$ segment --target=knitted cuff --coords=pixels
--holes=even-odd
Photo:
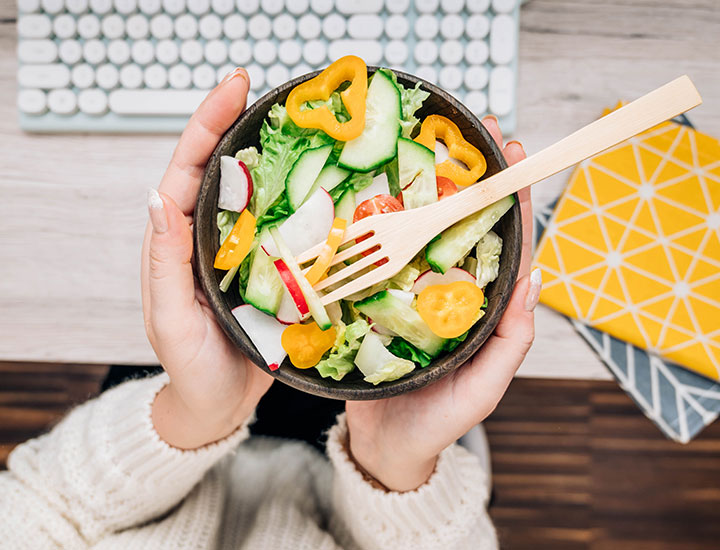
[[[348,454],[344,444],[347,437],[347,426],[344,413],[338,417],[338,422],[329,432],[327,451],[335,471],[333,497],[339,518],[352,533],[354,539],[361,547],[402,548],[449,548],[462,547],[462,543],[479,530],[488,531],[485,538],[494,540],[495,536],[486,514],[485,508],[488,492],[488,481],[477,457],[457,445],[450,446],[440,454],[435,471],[427,482],[416,490],[404,493],[390,492],[374,487],[366,481]]]

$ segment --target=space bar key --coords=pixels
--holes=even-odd
[[[141,90],[119,89],[109,93],[109,107],[112,112],[122,115],[189,115],[193,113],[207,95],[208,91],[202,90]]]

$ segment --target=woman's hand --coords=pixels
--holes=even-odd
[[[157,192],[152,189],[149,194],[150,220],[143,245],[141,278],[144,317],[147,335],[160,361],[170,378],[170,383],[157,395],[152,412],[154,425],[160,437],[172,446],[187,449],[196,448],[229,435],[251,415],[260,399],[272,384],[272,377],[253,365],[226,337],[213,315],[205,297],[194,279],[191,263],[193,242],[190,224],[205,165],[222,135],[245,108],[249,79],[244,69],[235,69],[211,92],[192,117],[182,135]]]
[[[534,310],[540,291],[540,271],[529,274],[531,254],[532,222],[530,190],[526,188],[519,193],[523,223],[523,249],[518,281],[507,309],[493,334],[471,361],[436,383],[414,392],[383,400],[346,402],[351,455],[367,472],[389,489],[399,491],[413,490],[426,482],[432,473],[439,453],[484,419],[494,410],[530,347],[534,337]],[[522,147],[518,142],[510,141],[504,148],[505,159],[512,165],[526,157]],[[486,117],[482,122],[502,148],[502,135],[494,117]]]

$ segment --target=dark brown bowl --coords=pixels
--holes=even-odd
[[[451,353],[440,357],[427,367],[419,368],[399,380],[373,385],[363,381],[361,373],[356,369],[340,381],[322,378],[315,369],[300,370],[292,366],[287,358],[277,371],[271,371],[251,341],[231,313],[231,309],[243,303],[235,284],[227,293],[220,292],[218,285],[224,273],[213,268],[213,261],[219,247],[218,230],[216,224],[221,155],[235,155],[237,150],[251,146],[259,147],[259,130],[271,106],[277,102],[284,103],[291,89],[319,73],[313,72],[290,81],[266,94],[245,111],[224,135],[207,164],[194,213],[194,248],[196,273],[218,321],[227,335],[254,363],[277,379],[300,390],[316,395],[345,400],[369,400],[389,397],[418,389],[439,379],[465,363],[482,345],[494,330],[508,304],[517,276],[521,253],[522,236],[520,208],[517,202],[506,215],[502,217],[494,229],[503,239],[499,277],[487,287],[488,308],[485,315],[471,330],[468,338]],[[431,114],[441,114],[456,122],[465,138],[479,149],[487,159],[486,178],[507,167],[500,150],[477,118],[464,106],[450,95],[434,85],[409,74],[395,71],[399,82],[407,87],[414,87],[418,81],[431,94],[417,114],[419,119]],[[369,66],[368,73],[373,73],[377,68]]]

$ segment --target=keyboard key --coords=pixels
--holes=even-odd
[[[201,36],[207,40],[213,40],[221,37],[222,33],[222,21],[216,14],[209,14],[202,17],[199,22],[199,32]]]
[[[53,31],[56,37],[62,39],[70,38],[74,36],[76,31],[76,23],[75,18],[68,14],[61,14],[54,17],[52,23]]]
[[[398,14],[405,13],[408,11],[410,4],[410,0],[386,0],[386,6],[387,10],[391,13]]]
[[[59,50],[59,56],[61,61],[67,65],[73,65],[79,61],[82,57],[82,46],[75,40],[65,40],[60,43]]]
[[[280,43],[278,50],[278,56],[280,61],[287,66],[293,66],[301,59],[301,45],[296,40],[288,40]]]
[[[132,13],[136,10],[137,6],[137,0],[114,0],[115,10],[119,13],[124,15],[128,15]]]
[[[453,65],[460,63],[463,57],[464,51],[462,44],[455,40],[448,40],[441,44],[439,53],[441,61],[446,64]]]
[[[195,88],[203,89],[207,90],[215,86],[216,82],[216,77],[215,70],[209,65],[203,64],[193,68],[192,78],[193,84]]]
[[[41,14],[34,14],[32,15],[23,15],[18,18],[17,28],[18,36],[21,38],[45,38],[50,36],[52,32],[52,24],[50,19],[47,15]]]
[[[40,6],[40,0],[18,0],[18,8],[20,12],[27,13],[35,12],[39,10]],[[32,93],[30,100],[32,104]],[[37,91],[41,94],[43,92]],[[43,96],[44,99],[44,93]]]
[[[125,31],[125,23],[122,17],[117,14],[111,14],[104,17],[101,23],[102,34],[106,38],[111,40],[114,39],[121,38]]]
[[[304,63],[302,63],[297,65],[291,69],[291,78],[295,78],[304,75],[314,70],[310,66]]]
[[[376,65],[382,60],[382,46],[376,41],[344,40],[337,40],[330,43],[328,56],[332,62],[346,55],[356,55],[361,57],[365,60],[367,64]]]
[[[249,44],[244,41],[234,41],[231,45],[229,51],[229,56],[232,62],[238,65],[244,65],[249,62],[252,56],[252,50]]]
[[[97,65],[106,59],[106,46],[101,40],[93,39],[85,42],[83,46],[83,56],[86,61],[92,65]]]
[[[86,14],[79,18],[77,22],[77,31],[80,37],[86,39],[86,40],[98,37],[100,33],[100,22],[96,15],[90,14]]]
[[[263,65],[270,65],[275,61],[277,54],[277,50],[275,44],[269,40],[261,40],[256,42],[253,48],[253,56],[256,61]]]
[[[323,34],[328,40],[332,40],[340,38],[345,34],[346,28],[346,18],[337,14],[330,14],[323,20],[322,25]]]
[[[439,0],[416,0],[415,4],[418,11],[422,13],[433,13],[438,10]]]
[[[184,12],[186,7],[186,3],[185,0],[162,0],[163,11],[171,15],[178,15]],[[234,6],[234,3],[232,3],[232,0],[229,0],[231,4],[231,10]]]
[[[119,81],[119,71],[113,64],[102,64],[96,71],[95,79],[99,87],[108,90],[115,88]]]
[[[20,111],[27,114],[35,115],[44,113],[46,109],[46,96],[43,91],[36,89],[25,89],[19,91],[18,96],[17,104]]]
[[[147,88],[154,89],[159,89],[164,88],[167,84],[168,75],[165,67],[157,63],[146,67],[143,73],[143,80]],[[214,70],[213,72],[213,82],[214,80]]]
[[[464,27],[463,19],[458,15],[453,14],[444,16],[440,24],[440,31],[443,37],[447,39],[457,39],[463,34],[465,25]]]
[[[164,65],[169,66],[177,62],[179,58],[179,48],[177,44],[174,40],[169,40],[165,39],[158,42],[155,47],[155,55],[157,60]]]
[[[267,83],[270,88],[274,88],[284,83],[290,79],[290,74],[288,68],[284,65],[276,64],[268,69],[266,75]]]
[[[140,11],[145,14],[151,16],[159,12],[161,7],[161,0],[138,0],[139,6]]]
[[[449,91],[457,90],[461,86],[463,78],[462,71],[456,66],[446,66],[441,69],[439,75],[439,82],[442,87]]]
[[[80,64],[73,67],[71,76],[73,85],[79,88],[89,88],[95,83],[95,72],[92,66],[85,64]]]
[[[92,12],[97,14],[102,15],[106,14],[110,12],[112,8],[112,0],[89,0],[89,5]]]
[[[465,45],[465,59],[470,64],[479,65],[484,63],[488,60],[489,51],[487,43],[483,41],[471,41]]]
[[[212,11],[220,15],[228,15],[232,13],[234,9],[235,5],[233,0],[211,0]]]
[[[483,14],[476,14],[469,17],[466,21],[465,34],[472,39],[481,39],[488,35],[490,27],[489,19]]]
[[[515,0],[492,0],[492,6],[493,10],[497,13],[509,13],[515,8],[516,2]]]
[[[377,14],[382,8],[383,0],[337,0],[336,2],[338,11],[346,15],[367,13],[368,14]]]
[[[187,8],[189,12],[197,16],[200,16],[208,12],[210,5],[210,0],[187,0]]]
[[[430,66],[419,66],[415,72],[416,76],[426,81],[433,83],[437,83],[437,72],[434,67]]]
[[[140,14],[134,14],[127,19],[126,26],[126,30],[128,37],[137,40],[145,38],[148,36],[150,28],[150,24],[145,16]]]
[[[108,44],[107,53],[108,60],[117,65],[120,66],[127,62],[130,58],[130,47],[127,41],[123,40],[113,40]]]
[[[231,72],[237,67],[231,64],[226,64],[217,69],[216,74],[217,81],[220,82]]]
[[[130,64],[122,67],[120,71],[120,82],[123,87],[132,89],[140,87],[143,81],[143,71],[138,65]]]
[[[109,106],[111,111],[123,115],[190,115],[195,111],[207,94],[206,90],[126,90],[120,89],[109,93]]]
[[[200,42],[193,40],[189,40],[184,42],[183,42],[180,48],[180,56],[183,62],[191,66],[197,65],[203,59],[203,48]]]
[[[221,40],[211,40],[205,44],[204,53],[205,60],[209,63],[216,66],[222,65],[227,60],[228,54],[228,49],[226,43]]]
[[[48,40],[21,40],[18,44],[18,58],[21,62],[28,63],[52,63],[58,58],[58,48],[54,41]]]
[[[392,15],[385,20],[385,32],[388,37],[392,39],[402,39],[406,37],[409,31],[409,23],[406,17],[399,15]]]
[[[255,64],[250,64],[246,69],[250,78],[250,88],[253,90],[261,90],[263,87],[265,82],[264,71],[259,65]]]
[[[349,18],[347,27],[350,37],[358,39],[378,39],[382,34],[384,25],[382,19],[376,15],[354,15]]]
[[[438,50],[437,46],[434,42],[427,40],[422,40],[416,44],[414,54],[416,61],[420,64],[431,64],[435,62],[438,55]]]
[[[488,9],[490,5],[490,0],[466,0],[467,6],[468,11],[472,13],[485,13]]]
[[[464,4],[464,0],[441,0],[442,10],[447,13],[459,13],[462,9]]]
[[[385,47],[385,58],[390,65],[395,66],[403,64],[408,59],[408,47],[403,41],[395,40],[387,43]]]
[[[414,28],[416,37],[421,40],[431,40],[437,36],[439,28],[439,24],[437,18],[432,15],[422,15],[416,19]]]
[[[188,66],[181,64],[174,65],[169,69],[168,78],[169,85],[173,88],[180,89],[188,88],[192,81],[192,73]]]
[[[487,96],[484,92],[476,91],[471,91],[466,94],[464,102],[467,108],[477,115],[481,115],[487,112],[488,101]]]
[[[466,69],[464,75],[464,80],[466,88],[473,90],[479,90],[485,88],[488,82],[489,76],[488,70],[482,65],[477,66],[472,66]]]
[[[272,24],[274,36],[280,40],[292,38],[295,34],[297,25],[295,18],[288,14],[282,14],[275,18],[274,19]]]
[[[157,40],[169,39],[173,34],[173,21],[168,15],[163,13],[154,16],[150,23],[150,30],[153,37]],[[218,36],[221,31],[221,24],[218,18]],[[201,30],[202,32],[202,25]]]
[[[65,0],[66,9],[71,13],[77,15],[84,13],[88,7],[88,0]]]
[[[63,0],[41,0],[42,11],[43,11],[49,14],[55,14],[61,12],[64,8],[64,4]]]
[[[514,75],[511,69],[506,66],[500,66],[492,69],[490,73],[489,82],[489,107],[492,112],[499,116],[504,116],[511,112],[514,102]]]
[[[268,14],[272,15],[276,15],[280,13],[283,9],[283,0],[261,0],[261,6],[263,11]]]
[[[300,15],[306,13],[309,8],[309,0],[289,0],[286,9],[294,15]]]
[[[325,43],[319,40],[309,40],[303,47],[303,57],[306,62],[312,66],[318,66],[326,60],[327,49]]]
[[[107,110],[107,106],[108,102],[107,98],[107,94],[103,91],[96,88],[83,90],[79,93],[77,98],[78,106],[81,112],[92,115],[103,115]]]
[[[490,39],[490,56],[493,62],[498,65],[509,63],[513,58],[515,54],[516,42],[516,28],[515,21],[510,15],[498,15],[493,20],[491,24]]]
[[[147,40],[140,40],[133,43],[131,47],[131,56],[134,62],[140,65],[146,65],[153,61],[154,57],[154,48],[152,43]]]
[[[270,37],[272,29],[272,25],[270,19],[263,14],[257,14],[250,19],[248,23],[248,34],[257,40],[264,39]]]
[[[237,6],[240,12],[246,15],[253,15],[258,11],[260,3],[259,0],[237,0]]]
[[[303,39],[308,40],[314,39],[318,37],[321,31],[321,23],[317,16],[311,14],[303,15],[298,22],[298,33]]]
[[[50,111],[57,114],[66,115],[74,113],[77,108],[77,99],[75,94],[71,90],[65,89],[56,89],[49,92],[47,98],[48,107]]]
[[[333,6],[333,0],[311,0],[310,3],[312,8],[314,12],[319,14],[324,15],[328,13],[332,10]]]
[[[247,29],[246,21],[243,17],[237,14],[233,14],[223,20],[223,33],[227,39],[234,40],[244,37]]]

